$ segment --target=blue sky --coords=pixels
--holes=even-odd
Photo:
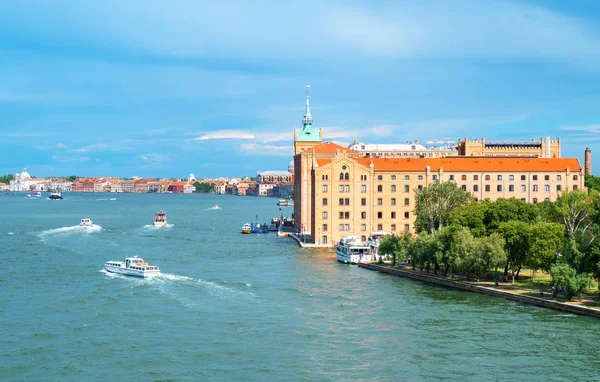
[[[183,177],[192,172],[198,177],[252,175],[261,170],[285,170],[292,157],[292,126],[301,126],[305,84],[311,84],[311,109],[315,125],[324,127],[325,139],[347,145],[355,139],[367,142],[403,142],[485,137],[491,140],[530,140],[548,136],[562,138],[562,157],[582,157],[586,146],[600,157],[600,2],[530,1],[346,1],[256,2],[175,0],[170,1],[96,0],[79,1],[5,0],[0,5],[0,173],[15,173],[25,166],[34,176],[88,175]],[[594,173],[600,173],[600,159],[594,161]]]

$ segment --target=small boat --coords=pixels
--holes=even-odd
[[[115,199],[117,198],[111,198],[108,200],[113,201],[117,200]]]
[[[242,226],[241,231],[241,233],[244,234],[250,234],[251,232],[251,227],[250,223],[246,223]]]
[[[373,260],[375,261],[379,260],[379,257],[387,255],[388,254],[379,254],[378,251],[381,239],[386,236],[391,234],[388,232],[380,231],[376,231],[374,232],[370,232],[369,239],[368,237],[367,245],[371,247],[371,253],[373,256]]]
[[[158,266],[152,266],[147,263],[141,258],[135,256],[126,258],[124,262],[118,261],[109,261],[104,264],[104,269],[109,272],[114,273],[138,277],[146,278],[158,275],[160,275],[160,270]]]
[[[214,205],[213,205],[211,209],[216,210],[221,208],[216,204]]]
[[[371,250],[371,246],[362,243],[362,242],[358,236],[343,236],[335,247],[337,261],[348,264],[368,263],[373,261],[373,256]]]
[[[60,192],[56,191],[52,191],[49,197],[50,200],[62,200],[63,198]]]
[[[91,219],[87,218],[83,218],[85,219],[81,219],[80,223],[80,227],[92,227],[94,225]]]
[[[36,197],[42,197],[42,193],[40,191],[36,191],[38,192],[35,192],[33,196]]]
[[[167,218],[166,213],[164,210],[160,210],[160,211],[156,213],[154,224],[154,226],[160,227],[162,226],[166,226],[167,224]]]
[[[31,199],[32,198],[31,194],[27,194],[25,198],[27,199]]]
[[[286,199],[282,199],[277,202],[278,207],[279,206],[288,206],[289,204],[287,200]]]

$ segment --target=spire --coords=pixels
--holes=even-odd
[[[312,125],[313,120],[310,111],[309,99],[310,85],[306,85],[306,105],[305,114],[302,122],[305,127],[308,125]]]

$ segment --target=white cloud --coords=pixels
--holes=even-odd
[[[387,137],[391,136],[394,132],[396,130],[400,128],[400,126],[394,125],[387,125],[383,124],[385,125],[379,125],[368,128],[367,131],[370,135],[378,137]]]
[[[63,163],[77,162],[86,161],[90,160],[90,157],[74,156],[54,155],[52,157],[55,161]]]
[[[200,141],[204,140],[217,139],[255,139],[256,137],[252,134],[246,132],[231,130],[224,130],[220,131],[208,132],[201,136],[194,139]]]
[[[566,126],[560,127],[560,130],[565,131],[570,131],[587,133],[592,134],[600,134],[600,124],[587,124],[589,125],[584,125]]]
[[[61,143],[57,143],[55,146],[55,148],[60,149],[66,149],[69,147],[65,144]]]
[[[292,157],[294,152],[293,145],[279,146],[266,144],[254,143],[245,143],[240,146],[240,149],[244,152],[248,154],[258,154],[264,156],[283,156]]]
[[[109,145],[102,143],[94,143],[96,144],[91,144],[87,146],[77,149],[71,150],[74,152],[81,153],[93,151],[105,151],[109,149],[110,147]]]
[[[170,160],[171,158],[167,155],[151,153],[149,154],[143,154],[139,155],[139,159],[140,158],[149,165],[152,166],[156,166],[160,165],[165,162]]]

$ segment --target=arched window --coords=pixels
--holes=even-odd
[[[342,172],[341,171],[339,179],[342,180],[344,180],[344,173]]]
[[[349,174],[347,171],[345,174],[345,178],[344,176],[345,180],[349,180]]]

